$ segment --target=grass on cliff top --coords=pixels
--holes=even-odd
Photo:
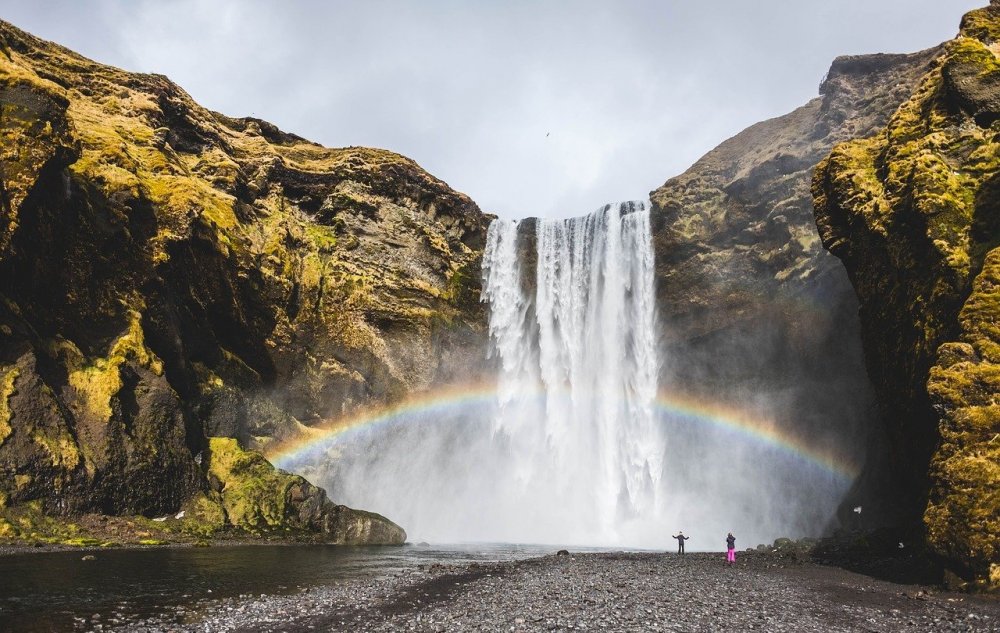
[[[1000,7],[990,6],[970,11],[964,15],[960,25],[960,33],[967,37],[977,39],[988,45],[1000,41]]]
[[[337,148],[328,148],[306,142],[302,142],[291,146],[267,145],[270,150],[287,162],[288,165],[302,171],[318,173],[331,173],[339,170],[349,172],[362,172],[369,173],[386,167],[396,165],[423,172],[414,161],[397,153],[382,149],[359,147]]]
[[[74,93],[68,112],[83,151],[81,157],[71,168],[73,173],[101,184],[109,198],[123,191],[134,198],[145,197],[158,206],[158,219],[167,233],[164,237],[182,233],[193,215],[204,215],[222,228],[232,228],[236,223],[232,196],[213,187],[208,181],[191,173],[191,168],[201,160],[225,166],[225,162],[208,152],[188,164],[155,137],[151,118],[159,115],[158,105],[146,93],[129,91],[125,97],[90,98]]]
[[[31,66],[28,62],[23,61],[19,54],[12,52],[10,55],[0,55],[0,77],[5,85],[11,86],[21,83],[31,86],[49,94],[62,98],[66,97],[66,89],[50,79],[41,77]]]

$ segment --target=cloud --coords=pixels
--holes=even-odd
[[[207,107],[235,116],[252,114],[328,146],[364,145],[388,148],[413,158],[432,173],[472,196],[484,209],[507,217],[580,215],[614,199],[640,198],[723,140],[754,122],[788,112],[814,96],[819,82],[835,55],[869,52],[907,52],[929,47],[956,34],[960,14],[985,0],[855,0],[798,2],[722,0],[699,4],[681,1],[461,2],[457,0],[275,3],[262,0],[101,1],[95,4],[24,1],[5,8],[3,19],[103,62],[129,69],[167,74]]]

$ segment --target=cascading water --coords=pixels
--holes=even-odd
[[[569,526],[588,542],[614,542],[624,521],[654,512],[664,444],[652,412],[658,369],[655,340],[655,303],[653,289],[653,262],[648,213],[643,202],[606,206],[589,216],[564,220],[534,220],[535,245],[527,244],[521,221],[497,220],[490,225],[483,265],[483,297],[489,302],[492,351],[499,358],[499,412],[495,418],[494,435],[503,443],[510,459],[511,497],[528,501],[541,511],[535,518],[545,528],[565,532]],[[534,271],[523,269],[522,253],[534,246],[537,262]]]
[[[563,220],[496,220],[490,225],[483,263],[483,299],[489,306],[490,353],[497,372],[495,389],[463,385],[436,392],[426,401],[407,404],[388,417],[367,419],[353,431],[310,442],[310,450],[277,461],[279,466],[299,472],[325,487],[336,501],[382,513],[403,525],[412,539],[441,542],[477,541],[656,547],[668,547],[670,533],[679,529],[695,535],[691,549],[721,548],[726,531],[734,530],[745,544],[816,533],[829,524],[837,503],[850,484],[850,475],[821,459],[810,444],[771,424],[776,411],[793,421],[797,407],[763,385],[726,407],[706,399],[686,400],[658,390],[659,368],[653,253],[647,204],[634,202],[607,206],[588,216]],[[683,358],[668,358],[675,369],[683,366]]]

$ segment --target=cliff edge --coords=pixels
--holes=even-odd
[[[1000,337],[996,321],[1000,316],[1000,51],[1000,1],[964,16],[959,37],[945,45],[944,53],[884,128],[871,137],[838,145],[818,167],[813,182],[817,223],[825,247],[843,261],[861,303],[861,321],[866,360],[893,448],[894,466],[905,478],[899,494],[913,499],[911,513],[922,516],[930,545],[958,574],[992,590],[1000,586]]]

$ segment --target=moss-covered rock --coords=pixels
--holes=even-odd
[[[898,470],[905,474],[904,498],[910,499],[913,513],[923,516],[930,546],[964,576],[995,589],[996,542],[1000,537],[1000,451],[995,442],[1000,430],[997,329],[993,322],[1000,316],[996,287],[1000,239],[1000,129],[997,124],[1000,100],[1000,78],[995,35],[1000,29],[1000,3],[966,15],[959,38],[945,45],[944,53],[883,131],[870,138],[838,145],[817,169],[813,184],[818,225],[824,245],[843,260],[859,297],[867,362],[888,428]]]
[[[995,322],[1000,313],[1000,248],[989,253],[959,316],[961,328],[960,342],[942,344],[938,351],[937,363],[931,368],[927,386],[931,401],[940,417],[939,428],[941,439],[930,464],[930,478],[933,483],[924,517],[930,542],[938,552],[953,560],[968,562],[978,582],[994,589],[1000,589],[996,576],[1000,558],[1000,397],[1000,329]]]
[[[205,471],[197,464],[209,451],[207,436],[225,434],[254,449],[302,433],[305,426],[377,401],[388,401],[457,376],[471,377],[481,364],[478,347],[466,354],[469,343],[486,339],[476,271],[488,221],[471,200],[396,153],[369,148],[325,148],[253,118],[232,118],[204,109],[164,76],[124,72],[92,61],[0,21],[0,371],[0,500],[16,506],[38,499],[46,513],[69,515],[88,512],[160,516],[194,504],[212,515]],[[240,522],[281,521],[282,506],[266,507],[264,488],[245,491],[259,500]],[[216,525],[218,516],[205,516],[205,526]],[[264,477],[257,486],[280,482]]]
[[[241,449],[234,438],[210,438],[206,459],[208,478],[215,495],[198,497],[189,507],[192,515],[190,519],[210,527],[222,520],[221,526],[252,534],[283,534],[289,531],[313,532],[321,534],[329,541],[344,544],[402,544],[405,540],[405,532],[385,517],[336,505],[329,501],[322,489],[312,485],[303,478],[275,469],[261,454]]]
[[[42,510],[41,502],[35,501],[24,504],[16,509],[5,508],[0,513],[0,540],[11,542],[73,542],[72,539],[80,538],[78,528],[75,524],[62,521],[47,515]]]
[[[211,438],[206,454],[209,480],[220,487],[221,503],[228,523],[247,530],[280,528],[286,524],[287,505],[291,487],[305,480],[276,471],[259,453],[248,452],[240,449],[235,438]]]

